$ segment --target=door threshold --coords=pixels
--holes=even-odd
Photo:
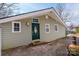
[[[35,39],[37,40],[32,40],[32,42],[40,41],[40,39]]]

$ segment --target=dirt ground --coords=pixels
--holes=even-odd
[[[57,40],[56,40],[49,43],[40,45],[27,47],[25,46],[20,47],[8,50],[2,51],[2,56],[67,56],[68,54],[67,45],[71,43],[71,39],[69,38],[65,38]]]

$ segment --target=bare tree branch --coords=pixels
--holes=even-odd
[[[71,19],[72,18],[72,14],[70,12],[66,12],[65,8],[66,6],[66,4],[58,3],[56,8],[57,8],[59,16],[63,19],[62,20],[66,22],[66,21]]]
[[[59,16],[62,17],[62,12],[63,12],[65,8],[65,4],[59,3],[58,3],[56,7],[58,12]]]
[[[14,8],[15,4],[16,3],[0,3],[0,18],[5,17],[10,15],[14,12],[15,6]]]
[[[1,3],[0,6],[0,10],[3,8],[4,4],[5,3]]]

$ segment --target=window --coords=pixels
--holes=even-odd
[[[33,22],[34,23],[38,23],[38,19],[35,19],[34,17]]]
[[[55,24],[55,28],[54,28],[57,33],[58,31],[58,24]]]
[[[45,24],[45,32],[48,33],[50,32],[50,24]]]
[[[12,32],[21,32],[21,22],[12,22]]]

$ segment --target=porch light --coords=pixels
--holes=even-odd
[[[29,22],[26,22],[26,26],[29,26],[30,25]]]
[[[48,16],[46,14],[45,18],[48,19]]]

